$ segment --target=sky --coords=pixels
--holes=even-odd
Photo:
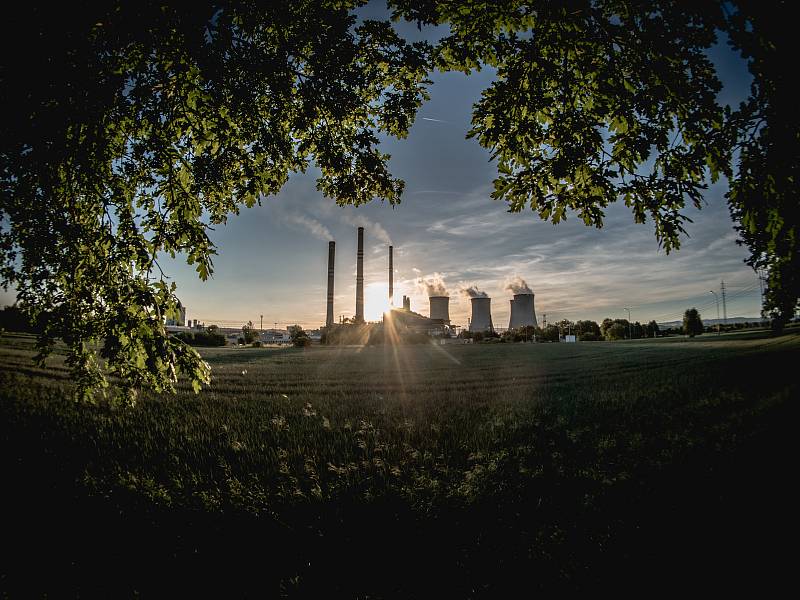
[[[434,73],[430,100],[422,106],[406,140],[387,139],[381,149],[391,154],[390,171],[407,183],[402,203],[394,207],[377,200],[360,207],[340,207],[315,189],[316,171],[293,176],[279,195],[263,198],[261,206],[246,209],[210,234],[217,247],[213,278],[202,283],[193,268],[177,260],[162,265],[176,283],[188,318],[235,328],[250,320],[265,327],[298,324],[308,328],[318,328],[325,320],[328,240],[336,240],[335,315],[352,316],[355,310],[356,227],[365,226],[365,317],[377,321],[387,304],[388,244],[394,244],[395,304],[405,295],[411,296],[411,309],[428,315],[427,291],[419,280],[441,279],[449,292],[452,323],[466,326],[470,302],[459,290],[472,284],[491,295],[493,323],[499,328],[508,325],[510,292],[505,288],[510,279],[520,276],[534,291],[537,316],[548,321],[628,317],[643,322],[680,320],[687,307],[697,307],[705,319],[716,318],[716,304],[710,289],[719,293],[721,280],[726,281],[728,317],[759,315],[760,295],[757,276],[744,262],[748,249],[738,245],[724,197],[724,181],[708,188],[703,209],[685,208],[692,220],[678,250],[667,255],[658,246],[651,223],[636,225],[629,210],[620,202],[609,207],[603,229],[588,228],[573,215],[557,225],[540,220],[534,212],[508,213],[506,204],[490,199],[495,167],[477,141],[465,139],[473,104],[493,79],[491,70],[466,75],[454,73]],[[725,86],[720,100],[735,105],[746,96],[749,81],[745,66],[721,43],[711,52]],[[415,26],[401,26],[401,34],[436,39],[436,32],[417,33]],[[7,293],[0,300],[14,301]]]

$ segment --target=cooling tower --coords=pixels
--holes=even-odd
[[[491,311],[491,298],[487,297],[473,297],[471,300],[472,316],[469,329],[472,332],[480,332],[492,330]]]
[[[327,298],[326,326],[331,327],[334,322],[333,304],[334,302],[334,277],[335,255],[335,241],[329,241],[328,264]]]
[[[356,301],[355,322],[360,323],[364,323],[364,313],[363,260],[363,241],[364,227],[358,227],[357,271],[356,292]]]
[[[393,246],[389,245],[389,264],[388,268],[389,272],[389,286],[388,290],[389,302],[389,307],[393,306]]]
[[[429,296],[430,306],[430,319],[438,319],[442,320],[447,324],[449,324],[449,296]]]
[[[535,313],[534,300],[534,293],[529,294],[515,294],[513,300],[511,300],[511,312],[509,328],[513,329],[525,326],[536,326],[538,325]]]

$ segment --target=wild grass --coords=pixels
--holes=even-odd
[[[315,595],[326,591],[363,597],[444,595],[495,597],[534,574],[529,590],[590,589],[613,579],[620,568],[654,569],[635,549],[660,552],[652,536],[697,535],[695,545],[712,543],[695,529],[698,508],[711,522],[741,508],[732,491],[738,478],[755,477],[761,486],[773,484],[756,465],[783,439],[786,414],[793,410],[798,385],[790,366],[800,364],[800,337],[728,336],[695,339],[600,343],[284,349],[203,349],[213,369],[212,385],[196,396],[184,385],[176,397],[146,396],[134,410],[79,406],[70,399],[68,378],[56,355],[49,370],[30,367],[31,340],[20,335],[0,339],[0,400],[7,479],[20,499],[48,493],[59,502],[69,497],[67,516],[98,509],[105,532],[89,534],[99,544],[114,527],[130,536],[111,545],[123,557],[146,550],[176,573],[210,565],[236,575],[231,589],[268,590],[283,596]],[[88,565],[68,567],[50,556],[75,590],[94,589],[82,578]],[[153,591],[153,574],[115,583],[127,592]],[[100,560],[90,544],[76,552],[84,563]],[[234,535],[240,549],[221,550],[218,537]],[[272,566],[239,571],[257,557]],[[257,550],[244,550],[260,535],[270,536]],[[121,526],[119,514],[128,515],[139,531]],[[423,575],[438,582],[426,588]]]

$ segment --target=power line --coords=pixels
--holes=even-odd
[[[728,301],[736,299],[740,299],[755,290],[759,283],[754,283],[731,294],[726,294],[726,298]],[[659,315],[651,319],[657,321],[678,320],[682,319],[682,315],[671,312]],[[709,309],[715,306],[715,301],[710,301],[693,307],[700,312],[706,309]],[[689,298],[690,301],[693,298]],[[674,317],[671,320],[670,317]]]

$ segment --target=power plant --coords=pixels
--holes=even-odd
[[[434,319],[443,321],[448,325],[450,324],[449,311],[449,296],[429,296],[430,308],[430,319]]]
[[[522,293],[514,294],[513,299],[509,301],[511,310],[510,314],[509,329],[514,329],[525,326],[538,326],[535,310],[534,301],[534,292],[529,293]]]
[[[471,297],[471,306],[472,314],[469,329],[470,332],[478,332],[493,331],[493,327],[491,313],[491,298],[485,295]]]
[[[450,298],[441,276],[436,272],[428,280],[417,279],[418,284],[424,283],[428,291],[430,312],[428,317],[412,311],[410,297],[402,295],[402,308],[394,308],[394,268],[393,245],[388,245],[388,311],[383,319],[391,319],[394,327],[417,332],[448,336],[453,333],[449,312]],[[508,329],[530,326],[537,327],[538,323],[535,311],[534,293],[521,278],[517,277],[505,288],[513,291],[513,298],[510,302],[510,315]],[[491,310],[491,297],[474,286],[461,291],[470,297],[471,315],[468,328],[470,332],[494,332]],[[365,325],[364,306],[364,227],[357,227],[357,254],[355,314],[351,323]],[[334,309],[335,241],[329,241],[328,252],[327,306],[326,315],[326,327],[330,329],[336,326]]]

